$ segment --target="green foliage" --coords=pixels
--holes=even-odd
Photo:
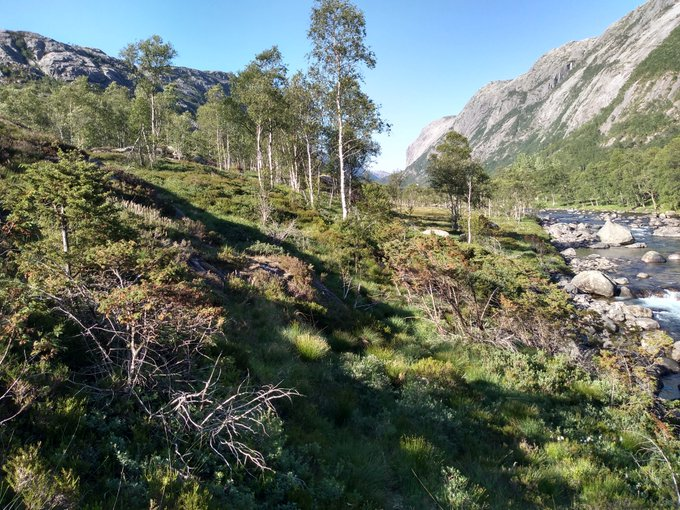
[[[458,231],[458,221],[460,214],[460,202],[467,200],[469,205],[476,205],[484,194],[484,185],[488,178],[481,166],[471,158],[471,150],[468,140],[462,135],[452,130],[445,136],[443,141],[436,147],[436,151],[430,156],[427,171],[431,187],[442,192],[448,197],[451,210],[451,228]]]
[[[315,332],[306,328],[301,327],[299,323],[294,323],[285,334],[290,339],[301,358],[306,361],[318,361],[329,353],[330,349],[327,340]]]
[[[641,79],[651,79],[656,78],[665,73],[676,73],[680,72],[680,65],[678,62],[677,56],[680,51],[680,28],[676,27],[663,41],[660,45],[655,48],[649,54],[636,68],[631,77],[632,83]]]
[[[46,508],[56,508],[71,509],[77,508],[79,499],[79,481],[70,469],[50,470],[40,455],[40,443],[22,448],[9,457],[3,467],[7,477],[7,481],[14,492],[24,506],[30,510],[40,510]]]
[[[59,151],[57,163],[41,162],[30,165],[23,176],[23,185],[11,190],[8,203],[13,212],[11,219],[33,242],[26,247],[34,256],[28,263],[35,265],[44,260],[64,264],[67,273],[71,273],[71,264],[81,262],[86,248],[113,235],[115,212],[107,197],[106,179],[107,171],[85,161],[76,152],[64,153]],[[34,277],[46,277],[37,270]]]
[[[520,211],[533,206],[551,206],[573,204],[592,206],[614,205],[631,209],[642,208],[658,209],[662,207],[672,209],[680,205],[680,193],[675,179],[669,178],[675,170],[674,158],[679,138],[675,137],[662,147],[617,147],[601,152],[600,156],[587,159],[579,166],[565,156],[558,156],[548,159],[541,156],[530,156],[520,155],[511,166],[499,172],[494,179],[498,205],[517,217],[521,216]],[[644,137],[649,129],[654,130],[658,129],[658,121],[652,121],[652,126],[647,126],[641,119],[651,119],[654,114],[643,116],[632,116],[631,120],[638,134]]]

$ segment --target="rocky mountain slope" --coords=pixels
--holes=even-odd
[[[123,61],[109,56],[101,50],[62,43],[32,32],[0,30],[0,83],[43,77],[49,77],[61,81],[72,81],[81,76],[86,76],[90,82],[105,87],[114,82],[127,87],[133,87],[131,74]],[[189,109],[195,109],[208,89],[215,85],[221,85],[228,91],[230,76],[227,72],[203,71],[182,67],[173,67],[168,80],[176,85],[182,106]]]
[[[680,46],[680,3],[676,0],[651,0],[617,22],[599,37],[569,43],[542,56],[528,72],[512,80],[492,82],[478,91],[456,117],[444,117],[427,126],[407,151],[407,172],[412,180],[422,181],[428,155],[443,135],[451,129],[457,130],[470,140],[475,156],[492,169],[509,162],[520,152],[533,152],[573,133],[587,123],[595,121],[606,145],[624,140],[646,143],[663,134],[663,126],[680,118],[680,55],[677,51]],[[655,121],[646,129],[631,129],[631,124],[646,124],[640,117],[655,116]]]

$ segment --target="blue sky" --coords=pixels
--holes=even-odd
[[[406,149],[426,124],[442,116],[458,113],[475,91],[490,81],[514,77],[526,71],[536,59],[549,50],[570,41],[598,35],[612,23],[644,2],[640,0],[355,0],[355,4],[364,11],[367,23],[367,42],[376,54],[378,67],[365,73],[365,90],[382,108],[383,118],[393,126],[391,134],[378,137],[384,151],[372,168],[390,171],[403,167]],[[175,0],[116,0],[112,3],[80,0],[0,0],[0,28],[34,31],[64,42],[99,48],[114,56],[128,43],[157,34],[173,44],[178,52],[175,64],[207,70],[239,71],[260,51],[277,43],[291,71],[305,69],[309,44],[306,37],[313,0],[195,0],[191,3]]]

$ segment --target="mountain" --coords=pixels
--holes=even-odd
[[[619,143],[648,143],[666,135],[680,116],[680,2],[676,0],[651,0],[614,24],[599,37],[568,43],[541,56],[528,72],[514,79],[489,83],[473,96],[458,115],[437,120],[424,128],[420,135],[407,149],[406,171],[412,181],[424,182],[427,157],[446,132],[456,130],[469,138],[475,156],[492,170],[510,162],[519,152],[534,152],[571,136],[590,123],[596,124],[597,144],[609,146]]]
[[[89,82],[105,87],[114,82],[125,87],[133,88],[133,80],[129,69],[122,60],[109,56],[101,50],[62,43],[32,32],[0,30],[0,84],[16,81],[46,77],[68,82],[85,75]],[[203,71],[182,67],[172,67],[168,77],[168,82],[173,82],[177,88],[181,107],[193,110],[203,101],[203,97],[207,90],[216,85],[220,85],[228,92],[231,75],[225,72]]]

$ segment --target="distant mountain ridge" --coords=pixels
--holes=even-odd
[[[122,60],[109,56],[101,50],[62,43],[33,32],[0,30],[0,83],[8,83],[13,81],[49,77],[59,81],[70,82],[81,76],[87,77],[89,82],[105,87],[114,82],[130,89],[134,84],[129,69]],[[204,71],[183,67],[172,67],[168,80],[176,85],[182,108],[193,110],[202,102],[205,92],[215,85],[221,85],[227,92],[232,75],[226,72]]]
[[[520,152],[534,152],[570,135],[589,122],[595,122],[606,145],[624,140],[646,143],[663,134],[656,126],[677,122],[680,116],[680,3],[676,0],[651,0],[614,24],[599,37],[568,43],[543,55],[528,72],[512,80],[491,82],[476,93],[456,117],[445,117],[427,125],[407,150],[406,173],[411,181],[424,182],[427,157],[448,130],[456,130],[469,138],[475,156],[492,169],[508,163]],[[658,116],[646,134],[628,126],[636,119],[652,115]]]

